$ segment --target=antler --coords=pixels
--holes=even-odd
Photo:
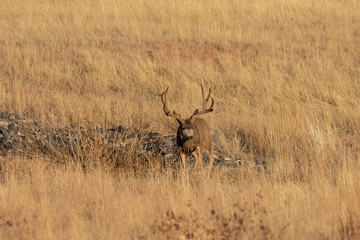
[[[171,112],[168,108],[167,103],[167,92],[169,88],[168,86],[167,89],[163,92],[161,96],[161,100],[164,106],[163,107],[164,113],[165,111],[166,116],[171,116],[175,118],[182,124],[184,123],[184,121],[182,117],[174,111]]]
[[[205,98],[204,92],[202,84],[200,84],[202,93],[203,105],[201,112],[200,110],[199,112],[197,108],[191,117],[192,122],[196,117],[197,117],[203,114],[208,113],[213,111],[214,100],[215,99],[211,98],[212,102],[209,108],[207,109],[206,110],[206,105],[207,105],[210,98],[211,93],[211,89],[209,87],[209,93],[206,99]]]

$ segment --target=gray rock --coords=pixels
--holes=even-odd
[[[17,124],[11,123],[8,125],[8,129],[9,131],[13,131],[17,129],[18,129]]]

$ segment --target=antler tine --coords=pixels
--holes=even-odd
[[[215,99],[211,98],[212,102],[209,108],[209,109],[213,110],[214,100]]]
[[[161,100],[164,106],[163,107],[164,111],[166,115],[171,111],[168,110],[167,103],[167,92],[169,88],[168,86],[167,89],[163,92],[161,96]]]
[[[209,92],[208,97],[207,97],[205,102],[204,103],[203,109],[206,109],[206,106],[210,97],[211,93],[211,88],[209,88]],[[209,108],[212,108],[213,103],[212,103],[211,107]],[[211,97],[212,101],[213,102],[214,102],[214,101]]]
[[[178,114],[174,111],[171,112],[168,108],[167,101],[167,94],[169,87],[167,87],[167,89],[163,92],[161,96],[161,100],[164,106],[163,107],[164,113],[165,111],[166,116],[171,116],[175,118],[180,122],[183,123],[184,121],[180,115],[181,114]]]
[[[202,84],[200,84],[202,93],[203,105],[203,106],[202,110],[206,110],[206,106],[210,98],[211,94],[211,88],[209,88],[209,92],[207,98],[205,99],[204,91],[203,88]],[[211,100],[212,98],[212,103],[210,109],[211,109],[214,103],[214,101],[212,97]]]
[[[200,84],[202,95],[203,105],[203,109],[204,107],[205,97],[203,88],[202,84]],[[205,105],[205,107],[206,107],[206,106]]]
[[[193,120],[200,115],[214,111],[213,110],[214,100],[215,99],[211,98],[212,102],[210,106],[210,108],[206,109],[206,106],[210,98],[211,94],[211,88],[209,88],[209,93],[206,99],[205,98],[204,92],[202,84],[200,84],[202,93],[203,105],[201,112],[200,110],[199,112],[197,108],[191,117],[191,120]]]

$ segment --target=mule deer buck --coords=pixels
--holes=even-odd
[[[194,112],[189,118],[183,119],[180,114],[178,114],[174,111],[170,111],[167,104],[167,94],[169,87],[163,92],[161,96],[161,100],[163,104],[163,109],[166,115],[173,117],[178,121],[179,125],[177,132],[177,143],[178,149],[184,169],[185,171],[185,161],[186,155],[192,153],[196,161],[194,167],[195,168],[199,163],[203,172],[202,157],[202,152],[203,150],[208,154],[209,158],[209,171],[210,173],[213,165],[214,156],[209,126],[202,118],[199,118],[199,116],[213,111],[214,100],[211,98],[212,102],[210,108],[206,109],[207,104],[210,98],[211,90],[209,88],[209,93],[206,99],[205,97],[203,87],[200,83],[201,88],[203,103],[201,112],[197,108]]]

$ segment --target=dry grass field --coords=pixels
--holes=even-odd
[[[162,172],[152,168],[136,174],[130,168],[116,169],[101,163],[84,169],[74,161],[59,161],[48,156],[5,156],[1,158],[0,183],[0,239],[205,239],[360,239],[360,2],[353,0],[281,0],[261,1],[213,0],[209,1],[81,0],[74,1],[54,0],[2,0],[0,11],[0,111],[35,117],[55,125],[79,124],[88,127],[123,125],[133,129],[149,124],[150,130],[167,134],[175,133],[177,126],[175,119],[165,117],[159,95],[169,86],[169,106],[187,117],[201,104],[199,83],[211,88],[215,101],[214,112],[204,116],[211,127],[215,149],[230,157],[240,159],[246,164],[236,169],[215,167],[210,178],[195,172],[174,178],[171,168]],[[266,169],[255,166],[255,162],[265,162]]]

